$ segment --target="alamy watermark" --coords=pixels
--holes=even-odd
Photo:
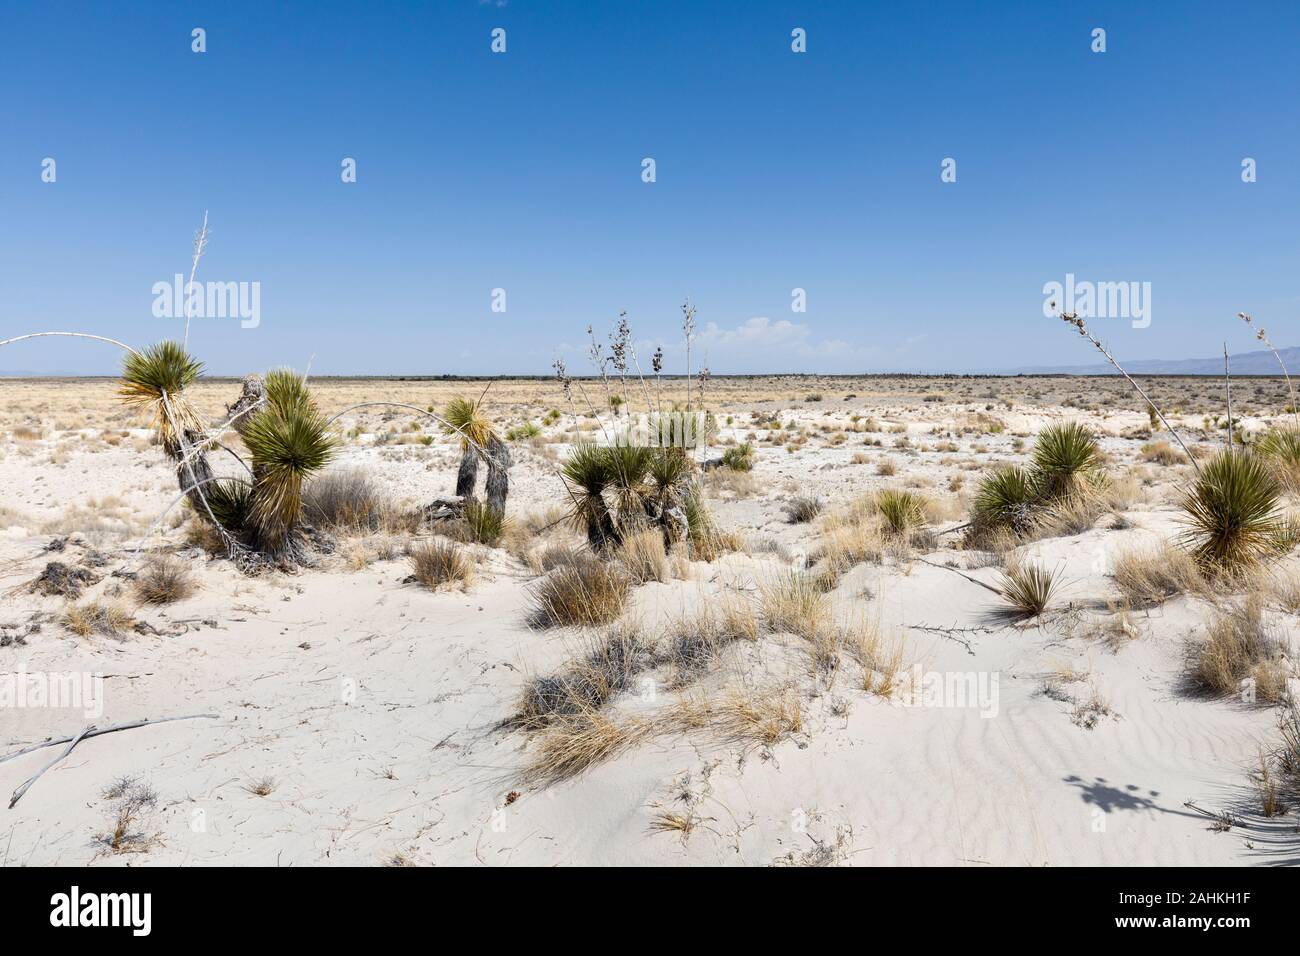
[[[0,712],[10,709],[47,708],[80,709],[87,719],[101,718],[104,711],[104,677],[102,672],[61,672],[27,671],[25,665],[20,664],[18,671],[0,674]]]
[[[157,281],[152,287],[153,300],[152,313],[155,318],[239,318],[241,328],[256,328],[260,323],[260,281],[225,282],[215,281],[187,283],[183,274],[176,273],[171,282]]]
[[[1066,273],[1065,282],[1049,281],[1041,289],[1044,296],[1043,315],[1053,319],[1057,314],[1057,305],[1062,314],[1072,314],[1084,319],[1130,319],[1133,329],[1147,328],[1151,322],[1151,283],[1134,281],[1108,282],[1076,281],[1074,273]]]
[[[910,671],[899,677],[890,695],[891,702],[910,707],[978,709],[981,717],[987,719],[995,718],[999,711],[999,671],[954,672],[924,671],[919,664],[914,664]]]

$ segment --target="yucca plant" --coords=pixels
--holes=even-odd
[[[1076,422],[1049,425],[1037,437],[1031,457],[1034,478],[1039,486],[1040,494],[1047,499],[1062,499],[1077,495],[1086,489],[1088,480],[1097,473],[1101,460],[1097,442],[1084,426]]]
[[[202,372],[202,363],[193,358],[180,344],[173,341],[164,341],[138,352],[129,352],[123,362],[122,382],[118,394],[126,405],[146,415],[167,454],[175,460],[181,456],[181,444],[187,432],[202,431],[202,422],[185,393]]]
[[[600,448],[607,462],[608,486],[613,496],[620,530],[628,530],[645,525],[651,490],[646,480],[655,455],[655,448],[623,444]]]
[[[1253,449],[1270,470],[1278,482],[1289,492],[1293,494],[1300,492],[1300,430],[1288,427],[1275,427],[1268,430],[1254,442]]]
[[[265,383],[266,405],[241,424],[240,432],[250,453],[253,478],[248,523],[243,530],[255,549],[277,558],[289,556],[295,549],[302,504],[303,484],[331,461],[336,450],[336,443],[307,389],[304,378],[287,370],[277,370],[268,374]]]
[[[206,455],[204,426],[186,392],[201,373],[204,366],[175,341],[164,341],[139,351],[128,351],[123,363],[122,381],[118,393],[123,403],[147,417],[166,455],[177,464],[177,483],[197,514],[209,521],[220,523],[207,502],[213,474]]]
[[[1214,456],[1201,470],[1200,475],[1182,497],[1181,504],[1190,525],[1181,537],[1204,572],[1216,575],[1231,575],[1253,566],[1258,560],[1275,551],[1281,519],[1278,511],[1280,491],[1279,485],[1259,457],[1249,452],[1225,449]]]
[[[506,531],[507,523],[502,513],[474,498],[466,500],[461,520],[467,537],[476,543],[495,546]]]
[[[1031,529],[1039,499],[1039,490],[1031,474],[1026,470],[1013,466],[1003,466],[982,477],[973,499],[971,513],[972,536],[977,539],[993,531],[1004,530],[1019,535]]]
[[[199,512],[202,517],[209,511],[219,526],[236,539],[244,538],[252,526],[251,518],[253,506],[252,484],[241,478],[223,478],[211,482],[204,487],[207,509]]]
[[[1015,617],[1030,618],[1040,616],[1048,607],[1057,585],[1057,573],[1032,563],[1013,563],[1001,576],[999,590],[1007,604],[1007,612]]]
[[[619,541],[619,536],[603,492],[611,484],[610,461],[603,448],[588,442],[575,444],[561,467],[561,473],[568,483],[575,502],[574,521],[586,532],[593,551],[602,552]]]
[[[483,412],[479,403],[462,397],[456,397],[449,401],[441,414],[447,423],[444,427],[444,432],[459,437],[462,453],[462,457],[458,473],[455,495],[466,499],[473,495],[478,471],[480,449],[484,449],[490,439],[497,435],[492,424]]]
[[[884,489],[877,494],[874,501],[877,510],[883,518],[885,531],[892,536],[901,537],[906,536],[914,529],[919,527],[925,523],[925,500],[923,496],[909,490],[891,489]]]

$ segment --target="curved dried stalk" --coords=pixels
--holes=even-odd
[[[75,337],[106,342],[118,346],[133,354],[139,354],[136,349],[120,341],[104,336],[86,333],[57,331],[30,333],[0,341],[0,347],[28,339],[51,336],[58,336]]]

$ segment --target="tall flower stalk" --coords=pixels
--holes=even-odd
[[[1168,420],[1163,412],[1098,339],[1090,333],[1083,318],[1073,313],[1058,313],[1059,318],[1076,328],[1079,334],[1088,339],[1091,343],[1128,382],[1147,403],[1149,407],[1154,409],[1166,428],[1180,445],[1198,474],[1201,475],[1201,468],[1181,437]],[[1050,306],[1054,311],[1057,303],[1051,302]]]
[[[1298,427],[1300,427],[1300,410],[1297,406],[1296,395],[1288,370],[1280,354],[1268,338],[1266,330],[1261,326],[1255,328],[1253,317],[1246,313],[1240,312],[1236,315],[1249,326],[1255,329],[1255,338],[1264,344],[1272,353],[1280,366],[1287,385],[1291,400],[1291,411]]]
[[[685,339],[686,369],[686,410],[691,411],[691,370],[690,361],[691,345],[695,336],[695,319],[696,309],[688,298],[681,308],[683,313],[683,331]]]

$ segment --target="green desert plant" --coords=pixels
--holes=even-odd
[[[1016,466],[1001,466],[981,478],[972,502],[971,515],[972,538],[978,541],[997,531],[1009,531],[1015,534],[1023,534],[1032,527],[1038,500],[1038,488],[1030,472]]]
[[[595,552],[602,552],[620,540],[604,493],[612,479],[609,460],[602,447],[588,442],[576,443],[561,467],[561,472],[575,501],[573,518],[579,527],[586,531],[589,543]]]
[[[876,495],[874,503],[883,520],[885,531],[891,536],[904,537],[925,523],[925,511],[926,501],[924,497],[910,490],[884,489]]]
[[[503,514],[475,498],[469,498],[465,502],[460,522],[467,540],[491,546],[495,546],[506,532],[508,523]]]
[[[1012,563],[1002,574],[999,589],[1007,605],[1007,610],[1016,617],[1031,618],[1040,615],[1047,609],[1057,586],[1057,573],[1034,563]]]
[[[266,405],[242,423],[241,434],[250,454],[253,475],[248,522],[242,530],[252,536],[254,549],[281,558],[293,551],[301,517],[303,487],[306,481],[324,468],[333,458],[336,448],[335,440],[310,395],[303,377],[287,370],[276,370],[267,375],[265,385]]]
[[[728,449],[724,452],[721,459],[722,465],[735,471],[747,472],[753,470],[755,453],[752,443],[745,442]]]
[[[185,393],[202,372],[202,364],[191,356],[180,344],[173,341],[164,341],[139,352],[129,352],[124,360],[119,396],[126,405],[146,415],[168,455],[175,459],[181,456],[181,442],[187,432],[200,432],[203,424]]]
[[[1280,485],[1292,494],[1300,493],[1300,430],[1287,427],[1270,428],[1254,442],[1253,449],[1267,466]]]
[[[480,449],[484,449],[492,439],[498,437],[492,423],[483,412],[480,403],[461,397],[450,399],[441,415],[446,423],[443,427],[444,432],[459,437],[462,451],[462,457],[458,473],[455,494],[463,498],[473,496],[478,470]]]
[[[1259,457],[1248,452],[1224,450],[1218,453],[1203,467],[1194,483],[1183,495],[1181,502],[1189,526],[1181,538],[1203,571],[1211,575],[1234,575],[1255,565],[1259,560],[1275,550],[1280,519],[1278,509],[1280,488]]]
[[[1100,454],[1095,440],[1085,427],[1075,421],[1047,426],[1038,436],[1031,457],[1034,479],[1043,498],[1053,500],[1074,496],[1084,490],[1086,482],[1096,474],[1100,465]]]

